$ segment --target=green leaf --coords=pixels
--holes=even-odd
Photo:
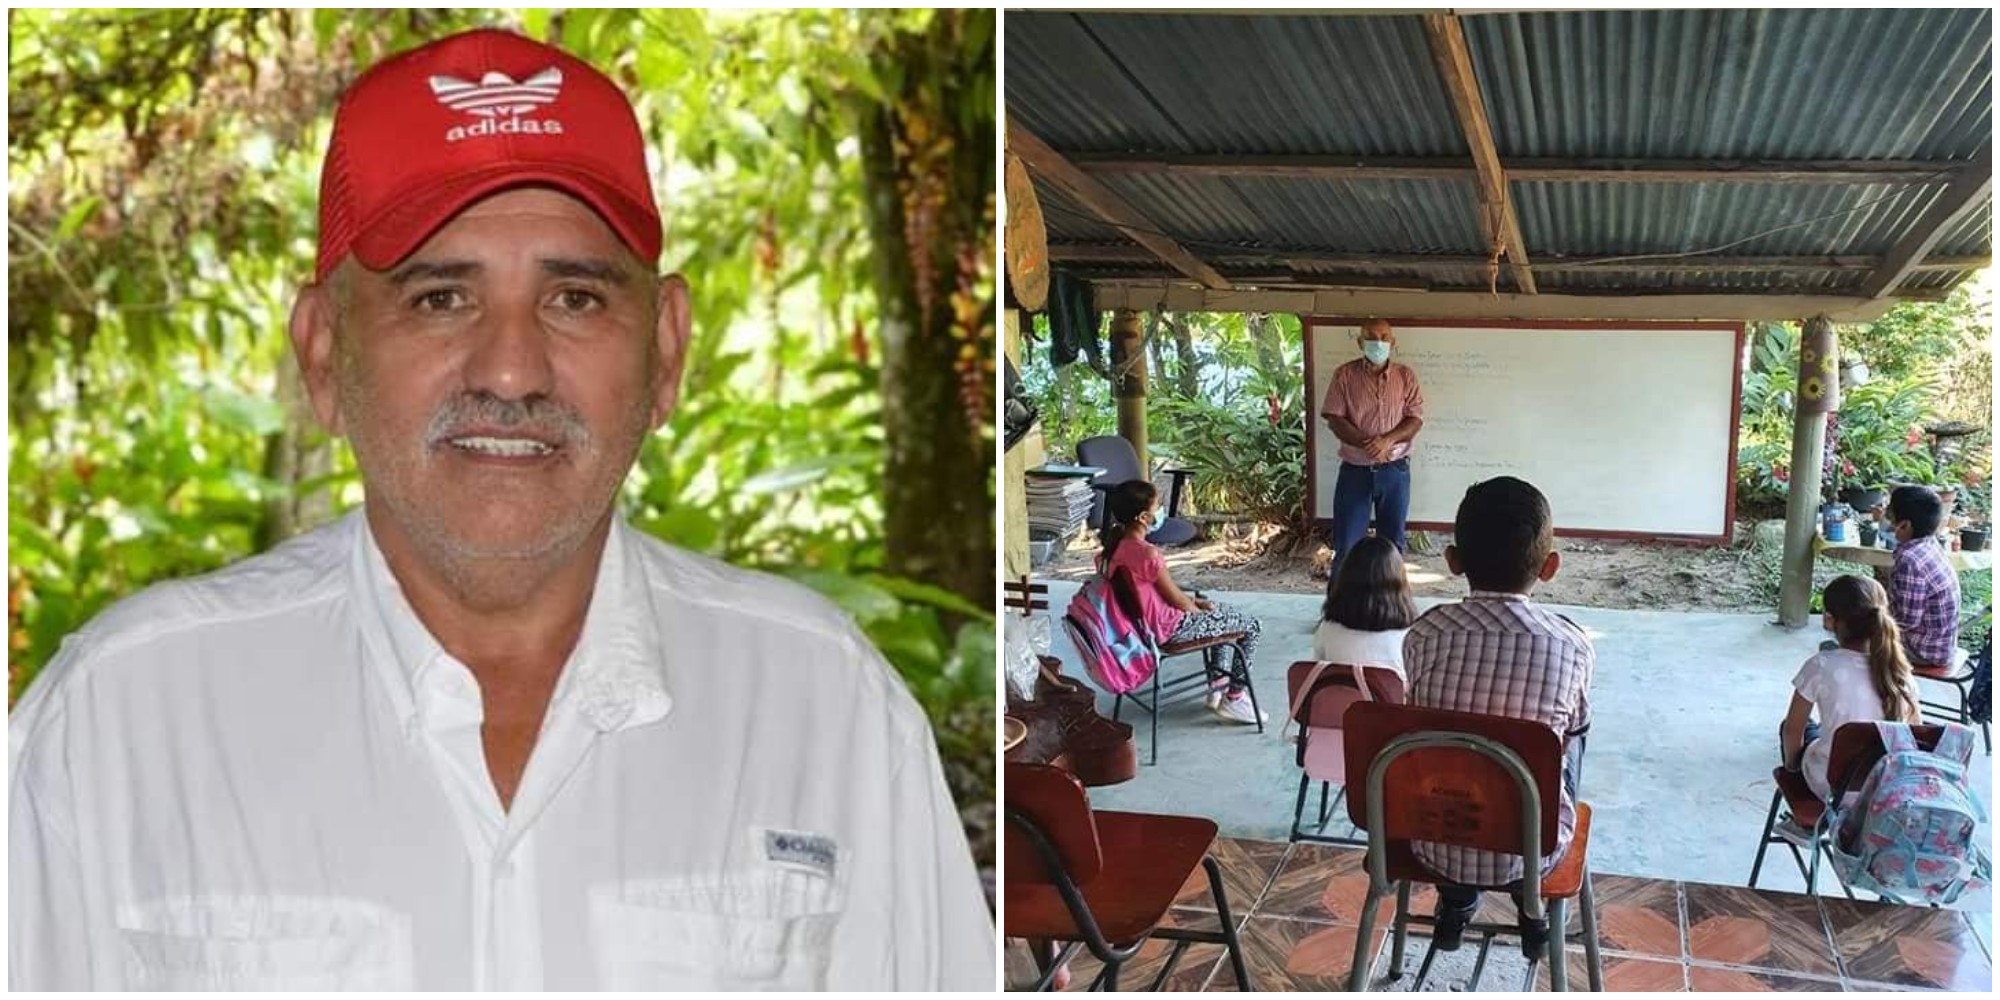
[[[67,242],[79,232],[82,226],[95,216],[103,204],[103,198],[94,194],[85,197],[66,212],[57,228],[53,242],[58,245]]]
[[[886,591],[907,601],[919,602],[985,622],[990,622],[994,619],[990,606],[982,606],[968,601],[953,592],[925,583],[887,575],[872,575],[868,579]]]
[[[279,432],[284,427],[285,415],[283,407],[273,400],[254,397],[225,388],[212,386],[203,390],[201,394],[205,410],[220,423],[230,429],[262,437]]]
[[[890,591],[874,582],[843,574],[812,570],[792,573],[793,578],[817,591],[834,602],[866,629],[871,623],[897,617],[903,610],[903,605]]]
[[[639,522],[639,527],[647,533],[673,544],[698,552],[713,553],[720,539],[721,526],[715,517],[706,510],[695,506],[678,505],[668,507],[658,514]]]

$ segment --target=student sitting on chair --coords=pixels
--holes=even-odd
[[[1403,643],[1417,612],[1401,555],[1394,543],[1378,536],[1363,538],[1330,577],[1322,617],[1314,638],[1314,658],[1325,663],[1381,665],[1403,675]]]
[[[1807,785],[1823,802],[1831,798],[1831,777],[1828,772],[1833,733],[1848,722],[1894,721],[1918,723],[1917,702],[1910,666],[1903,653],[1897,624],[1890,614],[1888,593],[1874,580],[1845,574],[1830,581],[1822,593],[1824,623],[1836,636],[1836,645],[1807,659],[1792,681],[1795,692],[1780,731],[1783,763],[1792,771],[1803,770]],[[1813,834],[1788,818],[1775,831],[1797,843],[1809,844]]]
[[[1127,571],[1140,599],[1139,617],[1158,643],[1193,641],[1236,632],[1246,633],[1241,646],[1246,676],[1262,628],[1258,619],[1237,609],[1187,595],[1175,584],[1159,548],[1147,541],[1147,534],[1158,519],[1157,488],[1143,480],[1130,480],[1112,489],[1106,496],[1106,526],[1103,532],[1103,548],[1097,562],[1098,573],[1108,579],[1120,568]],[[1227,720],[1255,725],[1261,721],[1248,693],[1237,683],[1220,677],[1214,679],[1207,701],[1209,709]]]
[[[1901,486],[1892,491],[1887,508],[1897,542],[1888,590],[1889,610],[1900,631],[1903,653],[1912,665],[1948,668],[1955,666],[1960,593],[1957,575],[1951,568],[1937,534],[1945,513],[1940,497],[1926,486]]]
[[[1548,502],[1534,486],[1513,477],[1500,477],[1470,486],[1457,511],[1454,542],[1444,553],[1450,571],[1467,577],[1472,591],[1464,601],[1436,606],[1418,618],[1408,633],[1404,652],[1410,705],[1531,720],[1544,724],[1568,742],[1559,814],[1560,826],[1556,847],[1544,860],[1543,872],[1551,871],[1568,851],[1575,823],[1575,791],[1582,736],[1589,723],[1588,691],[1594,666],[1594,648],[1583,630],[1565,617],[1533,603],[1528,596],[1536,582],[1552,579],[1559,569]],[[1479,887],[1504,887],[1522,878],[1520,856],[1416,841],[1411,849],[1426,868],[1458,885],[1439,885],[1434,948],[1455,951],[1478,905]],[[1524,952],[1537,959],[1545,946],[1547,929],[1523,927]]]

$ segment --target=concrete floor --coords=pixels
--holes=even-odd
[[[1593,725],[1583,770],[1582,796],[1593,806],[1592,867],[1597,872],[1720,884],[1745,885],[1771,797],[1770,770],[1777,758],[1776,731],[1789,699],[1792,674],[1826,636],[1817,626],[1794,632],[1771,624],[1772,615],[1632,611],[1562,607],[1591,634],[1598,655],[1592,693]],[[1287,835],[1299,777],[1290,743],[1280,737],[1287,665],[1310,657],[1319,596],[1216,592],[1209,596],[1258,616],[1264,629],[1252,676],[1270,722],[1261,736],[1252,728],[1218,720],[1193,697],[1162,709],[1158,765],[1145,766],[1151,748],[1144,713],[1126,712],[1139,734],[1140,775],[1130,783],[1092,790],[1093,804],[1106,808],[1202,815],[1216,819],[1225,835],[1283,841]],[[1803,891],[1804,882],[1781,847],[1773,847],[1760,877],[1760,888]],[[1983,803],[1992,808],[1992,756],[1974,755],[1974,785]],[[1085,677],[1069,639],[1058,629],[1052,654],[1063,658],[1068,676]],[[1061,611],[1076,589],[1073,583],[1050,581],[1051,608]],[[1958,907],[1991,912],[1991,890],[1967,892]],[[1197,661],[1190,656],[1168,662],[1169,677],[1193,668]],[[1837,892],[1823,870],[1821,888]],[[1344,830],[1338,817],[1328,831]]]

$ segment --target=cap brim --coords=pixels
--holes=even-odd
[[[522,186],[550,186],[582,199],[608,224],[623,243],[648,267],[656,265],[661,243],[660,221],[653,211],[587,171],[565,165],[511,163],[486,170],[460,173],[399,200],[393,209],[359,225],[360,232],[352,244],[352,252],[361,264],[373,271],[386,271],[413,253],[450,220],[476,202],[501,191]]]

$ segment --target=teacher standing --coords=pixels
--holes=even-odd
[[[1340,468],[1335,488],[1331,544],[1334,551],[1332,570],[1336,575],[1345,557],[1366,534],[1372,517],[1376,535],[1393,543],[1399,551],[1406,549],[1405,527],[1410,495],[1409,450],[1422,425],[1423,401],[1417,377],[1409,367],[1391,360],[1396,334],[1387,321],[1378,319],[1365,322],[1355,338],[1363,356],[1337,368],[1320,409],[1324,422],[1339,440]]]

